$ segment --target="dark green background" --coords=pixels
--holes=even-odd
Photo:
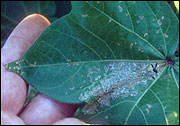
[[[37,13],[41,14],[45,16],[52,22],[57,19],[67,14],[71,11],[71,5],[69,1],[1,1],[1,47],[3,46],[6,40],[12,31],[21,20],[30,14]]]

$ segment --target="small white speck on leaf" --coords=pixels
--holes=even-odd
[[[149,109],[145,109],[147,113],[148,115],[150,111]]]
[[[165,33],[164,36],[166,38],[168,38],[168,34]]]
[[[78,67],[79,63],[78,62],[74,62],[73,65],[77,65]]]
[[[35,67],[36,66],[36,62],[32,63],[34,64],[30,63],[29,65],[32,67]]]
[[[117,43],[118,46],[120,46],[120,43]]]
[[[159,26],[160,25],[162,25],[162,23],[160,19],[158,21]]]
[[[147,108],[145,109],[147,113],[148,115],[150,111],[150,110],[152,107],[152,105],[150,104],[146,104]]]
[[[22,69],[18,66],[16,66],[16,69],[18,70]]]
[[[159,30],[157,30],[156,33],[157,35],[159,32]]]
[[[98,71],[100,71],[100,68],[99,68],[95,66],[94,65],[94,69]]]
[[[164,16],[162,16],[161,18],[163,21],[164,17]]]
[[[149,34],[147,33],[145,33],[144,36],[145,37]]]
[[[137,96],[138,92],[136,91],[132,91],[131,93],[130,91],[130,96]]]
[[[130,49],[132,49],[133,45],[133,43],[130,44]]]
[[[140,20],[144,19],[144,16],[139,16]]]
[[[110,22],[113,20],[110,18],[109,21]]]
[[[95,77],[95,81],[99,80],[101,78],[100,74],[99,76]]]
[[[71,90],[74,90],[75,89],[74,85],[72,88],[68,88]]]
[[[135,22],[138,24],[141,22],[139,20]]]
[[[22,71],[20,75],[23,75],[24,71]]]
[[[67,62],[71,62],[71,59],[67,59]]]
[[[118,4],[119,12],[122,12],[123,10],[123,8],[119,5]]]
[[[87,17],[89,15],[87,14],[81,14],[82,17]]]
[[[19,64],[20,63],[19,59],[17,62],[16,60],[16,64]]]
[[[71,63],[67,63],[68,67],[72,66],[71,65]]]
[[[145,105],[149,108],[152,108],[152,105],[151,104],[147,104]]]
[[[109,119],[109,116],[107,115],[106,114],[105,119]]]

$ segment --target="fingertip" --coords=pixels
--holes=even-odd
[[[23,19],[22,21],[28,20],[32,18],[40,18],[37,20],[44,20],[46,24],[44,25],[50,25],[50,21],[44,16],[40,14],[32,14],[28,16]]]
[[[31,44],[33,43],[35,39],[37,39],[42,32],[46,27],[50,25],[50,23],[48,19],[42,15],[38,14],[32,14],[28,16],[23,19],[17,26],[13,31],[10,36],[10,37],[12,36],[16,36],[21,38],[27,41]]]

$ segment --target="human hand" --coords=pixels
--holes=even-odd
[[[16,60],[19,59],[39,36],[42,32],[50,23],[46,18],[38,14],[34,14],[27,17],[22,21],[18,25],[13,31],[7,40],[5,44],[1,50],[1,124],[86,124],[75,118],[68,118],[72,117],[78,106],[79,105],[63,103],[51,99],[39,93],[35,98],[33,98],[30,102],[22,111],[22,109],[26,99],[28,88],[28,86],[22,78],[17,74],[6,70],[3,65]]]

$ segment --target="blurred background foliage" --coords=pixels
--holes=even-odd
[[[69,1],[1,1],[1,49],[8,37],[12,31],[21,20],[27,16],[31,14],[37,13],[43,15],[49,19],[51,23],[55,20],[67,14],[71,11],[71,5]]]

